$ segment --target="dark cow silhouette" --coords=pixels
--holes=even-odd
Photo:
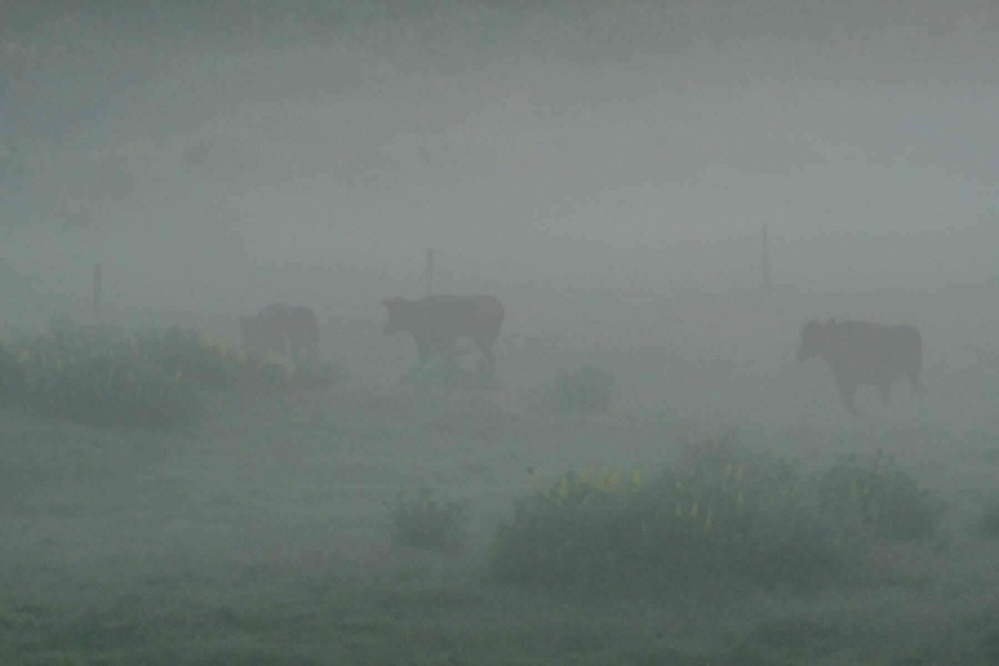
[[[471,338],[482,353],[483,360],[490,370],[495,367],[495,359],[492,349],[498,337],[505,312],[498,298],[486,295],[436,295],[413,301],[402,298],[387,299],[381,302],[387,308],[388,318],[384,332],[391,334],[401,331],[410,331],[416,343],[421,366],[434,356],[447,360],[457,339],[466,336]]]
[[[267,306],[255,315],[240,318],[243,345],[246,350],[254,353],[263,354],[270,352],[295,356],[304,350],[310,360],[319,360],[319,327],[315,313],[308,307],[278,303]]]
[[[831,319],[823,323],[816,320],[807,321],[801,332],[801,343],[796,359],[803,361],[818,356],[824,358],[832,369],[839,394],[844,405],[851,414],[860,415],[853,402],[854,391],[861,385],[877,386],[884,404],[889,402],[891,384],[900,377],[907,376],[915,394],[922,391],[919,377],[922,367],[922,340],[919,331],[911,325],[887,325],[858,321],[836,321]]]

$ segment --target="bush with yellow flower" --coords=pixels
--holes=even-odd
[[[308,364],[300,360],[279,357],[257,358],[233,348],[223,340],[178,327],[133,333],[105,326],[82,326],[67,320],[55,320],[44,331],[0,344],[0,405],[17,405],[33,413],[95,425],[131,425],[174,428],[196,424],[203,414],[203,391],[221,391],[249,387],[277,390],[325,387],[345,376],[341,368],[332,364]]]
[[[201,417],[201,403],[192,386],[177,382],[172,374],[142,354],[134,338],[108,327],[82,327],[65,320],[56,320],[43,332],[8,344],[14,350],[5,354],[5,392],[9,403],[41,416],[64,418],[89,425],[124,425],[166,428],[184,427],[196,423]]]
[[[707,439],[687,449],[678,461],[651,474],[639,469],[565,473],[556,479],[544,480],[531,470],[532,492],[515,503],[512,517],[498,528],[490,553],[490,568],[497,580],[578,589],[668,591],[680,586],[721,582],[769,587],[786,586],[799,588],[821,586],[855,571],[876,539],[888,537],[888,532],[872,530],[863,513],[827,499],[829,475],[804,469],[797,462],[740,446],[733,437]],[[896,500],[916,498],[909,483],[896,482],[894,488],[906,489]],[[913,535],[894,534],[897,539]]]

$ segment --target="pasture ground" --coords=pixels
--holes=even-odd
[[[529,492],[528,466],[550,477],[581,466],[653,469],[672,460],[681,446],[704,427],[654,410],[621,406],[602,416],[560,415],[540,407],[533,392],[516,389],[480,392],[370,388],[355,380],[325,391],[272,398],[230,396],[216,400],[209,423],[195,435],[179,437],[124,430],[100,430],[32,419],[12,410],[0,413],[0,535],[0,662],[7,664],[802,664],[926,664],[999,662],[999,543],[978,538],[970,526],[999,481],[999,430],[885,419],[855,424],[834,419],[752,423],[742,432],[746,442],[822,464],[850,452],[865,455],[880,447],[910,473],[950,502],[945,538],[927,545],[885,545],[871,564],[866,584],[807,596],[714,589],[682,598],[637,601],[556,597],[533,590],[499,588],[484,577],[484,555],[492,534],[517,497]],[[466,553],[436,556],[391,547],[386,503],[399,491],[422,486],[471,503],[473,528]]]

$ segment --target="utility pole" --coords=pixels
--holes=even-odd
[[[433,292],[434,262],[434,249],[428,249],[426,255],[425,284],[425,288],[426,296],[431,296]]]
[[[93,274],[93,302],[94,324],[99,326],[102,322],[101,302],[102,296],[102,268],[99,262],[94,265]]]
[[[761,287],[764,292],[770,292],[772,287],[769,258],[768,225],[764,224],[761,231],[762,253],[762,260],[761,264],[762,274],[762,280]]]

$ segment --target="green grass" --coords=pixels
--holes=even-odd
[[[5,409],[0,414],[4,465],[0,470],[0,664],[636,664],[988,664],[999,654],[999,599],[992,570],[999,546],[971,530],[957,533],[949,551],[932,542],[887,543],[871,552],[866,577],[803,593],[733,584],[700,585],[657,595],[594,594],[584,585],[570,591],[500,585],[488,577],[489,547],[499,525],[512,517],[515,501],[533,493],[528,467],[557,482],[566,469],[647,469],[646,480],[684,458],[679,436],[688,426],[660,418],[557,416],[517,409],[510,395],[369,390],[348,382],[322,391],[271,394],[223,393],[203,403],[207,416],[200,430],[183,434],[83,427]],[[914,451],[909,433],[886,428],[846,443],[834,432],[812,434],[842,445],[812,464],[817,469],[835,466],[845,445],[861,453],[883,447],[895,454],[897,467],[909,470],[911,459],[932,460],[933,476],[918,475],[946,497],[972,488],[984,466],[997,464],[975,454],[962,457],[942,435]],[[422,486],[469,502],[468,547],[457,553],[393,545],[390,509],[399,492]],[[780,454],[792,454],[806,434],[758,431],[750,444],[769,438]],[[965,502],[969,525],[983,507]]]

